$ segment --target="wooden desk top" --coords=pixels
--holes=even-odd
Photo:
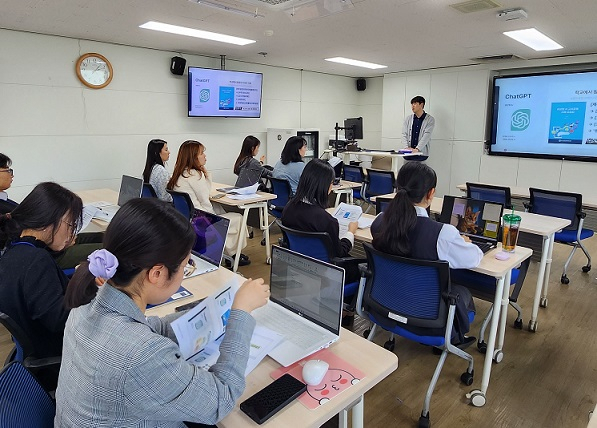
[[[332,190],[335,191],[341,191],[349,189],[360,188],[362,185],[362,183],[348,181],[346,180],[340,180],[339,184],[337,185],[333,185]]]
[[[311,427],[319,427],[333,416],[350,405],[360,396],[372,388],[391,373],[398,367],[398,359],[396,355],[354,333],[342,328],[339,341],[330,346],[330,350],[340,356],[348,362],[366,373],[366,377],[321,407],[312,411],[307,409],[297,400],[288,406],[266,423],[267,426],[287,428],[292,426]],[[163,316],[173,312],[175,307],[209,295],[229,281],[244,281],[243,277],[221,267],[216,271],[183,280],[183,286],[193,293],[193,296],[182,299],[147,310],[145,315],[156,315]],[[244,393],[231,413],[217,425],[223,428],[237,428],[243,426],[254,426],[254,423],[238,408],[241,402],[273,381],[269,374],[281,366],[277,362],[267,356],[247,378],[247,385]]]
[[[216,202],[224,205],[233,206],[241,206],[253,203],[262,202],[278,198],[275,194],[258,191],[256,197],[251,199],[247,199],[239,200],[232,199],[227,196],[215,199],[213,197],[218,194],[220,194],[223,192],[218,191],[217,188],[221,188],[234,187],[229,185],[220,183],[213,183],[212,181],[212,186],[210,194],[210,198],[212,202]]]

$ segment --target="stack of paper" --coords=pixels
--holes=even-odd
[[[333,215],[338,221],[339,225],[339,237],[342,238],[347,232],[349,223],[359,221],[362,214],[362,208],[357,205],[352,205],[344,203],[340,203],[336,209]]]

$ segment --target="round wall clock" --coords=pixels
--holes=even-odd
[[[77,75],[80,81],[89,88],[98,89],[104,88],[106,86],[111,82],[113,75],[113,68],[109,61],[103,56],[97,53],[87,53],[80,56],[75,65]]]

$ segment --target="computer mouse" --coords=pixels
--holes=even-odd
[[[322,360],[309,360],[304,364],[302,371],[302,375],[304,382],[308,385],[319,385],[322,381],[329,367],[328,363]]]
[[[504,260],[508,260],[510,257],[510,255],[506,252],[503,251],[496,253],[495,256],[496,259],[504,261]]]

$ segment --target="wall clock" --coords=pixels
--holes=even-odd
[[[109,84],[113,77],[113,68],[107,58],[97,53],[86,53],[81,55],[77,61],[75,67],[78,78],[86,86],[93,89],[99,89],[103,88]]]

